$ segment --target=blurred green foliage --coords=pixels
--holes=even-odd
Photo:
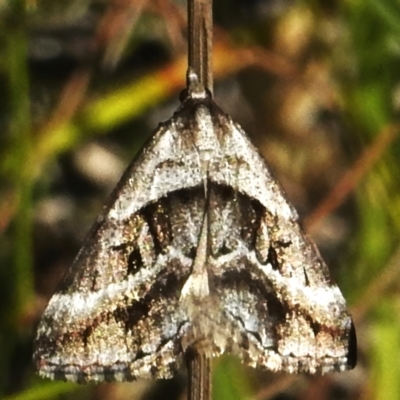
[[[215,0],[216,47],[214,56],[217,101],[251,133],[303,215],[310,214],[320,201],[335,192],[335,185],[356,163],[367,149],[378,154],[378,160],[365,159],[365,172],[338,208],[330,212],[318,225],[314,234],[353,310],[359,341],[359,365],[354,371],[325,378],[325,386],[316,378],[298,377],[298,384],[280,388],[286,395],[275,393],[275,398],[299,399],[311,393],[315,398],[368,399],[391,400],[400,399],[400,314],[399,301],[400,263],[398,250],[400,233],[400,148],[397,119],[400,107],[400,3],[396,0],[350,0],[337,2],[266,0]],[[99,211],[114,183],[104,172],[100,177],[77,161],[80,155],[89,163],[90,149],[104,148],[111,158],[126,165],[158,122],[169,117],[177,103],[178,94],[184,85],[185,64],[184,27],[184,2],[148,0],[126,42],[98,41],[100,22],[104,23],[112,1],[60,1],[11,0],[0,2],[0,125],[0,225],[1,231],[0,262],[0,397],[9,399],[136,398],[137,386],[124,393],[119,385],[81,386],[44,381],[35,376],[31,360],[34,331],[42,312],[58,281],[78,250],[80,241]],[[215,362],[214,397],[219,400],[256,398],[268,384],[277,382],[282,377],[246,369],[228,357]],[[115,69],[108,72],[100,60],[108,47],[122,45],[125,50]],[[393,130],[393,137],[383,149],[377,150],[375,143],[387,130]],[[129,29],[129,22],[122,19],[121,26]]]

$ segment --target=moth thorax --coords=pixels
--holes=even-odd
[[[219,150],[220,144],[215,133],[215,128],[208,108],[202,105],[197,108],[195,115],[195,119],[196,123],[193,132],[194,137],[196,145],[200,155],[200,158],[204,161],[210,160],[211,156]]]

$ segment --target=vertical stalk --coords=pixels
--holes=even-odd
[[[28,68],[27,63],[27,45],[25,21],[25,4],[23,0],[15,2],[13,11],[15,16],[18,16],[20,23],[10,28],[7,40],[7,53],[10,107],[12,117],[10,127],[11,133],[15,141],[12,150],[16,155],[11,171],[15,194],[15,199],[18,209],[15,219],[14,228],[14,246],[13,253],[14,257],[13,276],[13,285],[15,289],[13,295],[14,320],[19,321],[26,306],[33,296],[32,259],[32,182],[30,174],[32,168],[30,164],[31,156],[31,129]]]
[[[212,43],[212,0],[188,0],[188,63],[189,71],[196,74],[199,85],[213,93]],[[188,400],[211,400],[211,394],[212,388],[211,381],[212,377],[211,368],[211,358],[207,357],[202,351],[194,347],[189,347],[186,351],[186,359],[189,383],[188,388]]]
[[[186,359],[188,371],[188,400],[211,400],[212,396],[212,387],[211,358],[208,357],[203,353],[192,347],[186,350]]]
[[[212,0],[188,0],[188,64],[190,69],[195,72],[201,85],[212,93],[213,91],[213,79],[212,56]]]
[[[212,43],[212,0],[188,0],[188,63],[189,71],[194,72],[197,76],[199,85],[213,93]],[[212,383],[211,358],[207,357],[203,352],[195,347],[191,347],[186,350],[186,358],[188,373],[188,400],[211,400],[212,394]]]

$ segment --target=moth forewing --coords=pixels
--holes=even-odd
[[[353,368],[356,358],[355,331],[342,294],[329,277],[329,271],[314,245],[301,229],[296,212],[273,177],[266,162],[239,126],[217,106],[207,93],[191,95],[191,91],[170,120],[160,125],[153,137],[125,173],[113,193],[105,210],[91,231],[74,263],[47,307],[38,329],[34,359],[41,376],[77,381],[131,380],[141,377],[167,378],[173,376],[184,362],[185,353],[190,346],[200,346],[210,357],[229,352],[235,354],[249,365],[276,371],[322,373]]]

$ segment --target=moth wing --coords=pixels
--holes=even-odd
[[[273,178],[265,161],[240,127],[231,121],[228,116],[221,114],[219,129],[225,131],[220,136],[221,150],[210,164],[209,181],[211,203],[210,212],[210,274],[215,295],[223,312],[226,326],[234,326],[233,343],[228,346],[251,366],[259,365],[274,371],[283,370],[290,372],[326,372],[353,368],[356,361],[356,339],[353,324],[340,290],[330,277],[329,271],[313,242],[304,233],[299,223],[297,214],[278,184]]]
[[[193,142],[176,130],[176,119],[172,119],[160,127],[146,146],[127,169],[114,191],[104,211],[89,233],[77,257],[65,276],[58,290],[49,302],[37,331],[34,359],[41,375],[49,377],[80,381],[97,380],[129,380],[139,377],[155,377],[168,378],[175,372],[181,361],[176,355],[177,335],[187,319],[179,304],[180,289],[189,274],[192,261],[188,256],[171,244],[176,232],[172,232],[167,208],[179,207],[179,195],[169,199],[168,193],[177,193],[183,188],[197,187],[201,182],[197,153]],[[191,241],[196,241],[196,234],[184,231],[181,240],[190,248]]]

